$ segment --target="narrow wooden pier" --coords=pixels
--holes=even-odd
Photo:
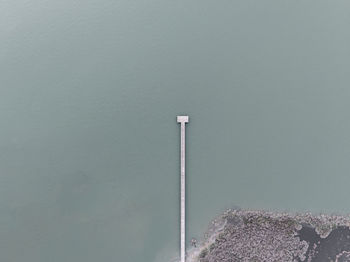
[[[180,219],[180,234],[181,262],[185,262],[186,260],[185,255],[186,257],[185,242],[186,244],[185,225],[185,195],[186,191],[185,180],[185,129],[186,123],[190,122],[189,121],[189,117],[187,116],[177,116],[177,122],[181,124],[181,145],[180,149],[181,169],[180,175],[181,179],[181,193],[180,200],[181,204]]]

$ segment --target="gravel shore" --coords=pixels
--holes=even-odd
[[[280,213],[263,211],[241,210],[228,210],[223,214],[212,222],[202,242],[198,247],[191,250],[188,255],[188,261],[193,262],[260,262],[266,261],[277,262],[302,262],[350,261],[350,216],[326,215],[313,215],[309,213],[299,214]]]

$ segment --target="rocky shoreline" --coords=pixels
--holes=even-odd
[[[212,222],[202,242],[198,247],[191,250],[188,255],[188,261],[193,262],[259,262],[265,261],[278,262],[322,262],[335,261],[339,262],[350,261],[350,216],[328,215],[313,215],[309,213],[299,214],[280,213],[263,211],[241,210],[228,210],[223,214]]]

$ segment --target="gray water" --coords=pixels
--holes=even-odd
[[[6,262],[93,262],[97,261],[162,262],[179,254],[179,129],[175,115],[186,114],[190,116],[187,132],[188,237],[201,237],[211,219],[228,207],[235,205],[246,208],[323,212],[349,212],[350,156],[350,29],[350,1],[327,1],[243,0],[225,1],[129,1],[89,0],[83,1],[1,0],[0,9],[0,260]]]

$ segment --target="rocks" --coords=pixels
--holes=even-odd
[[[191,241],[191,246],[196,247],[197,247],[197,240],[194,238],[192,238]]]
[[[293,261],[317,262],[330,261],[350,261],[350,221],[349,217],[320,215],[316,216],[308,213],[304,214],[298,214],[278,213],[262,211],[236,210],[228,210],[211,224],[208,233],[201,246],[191,252],[188,256],[190,262],[247,262],[270,261],[286,262]]]

